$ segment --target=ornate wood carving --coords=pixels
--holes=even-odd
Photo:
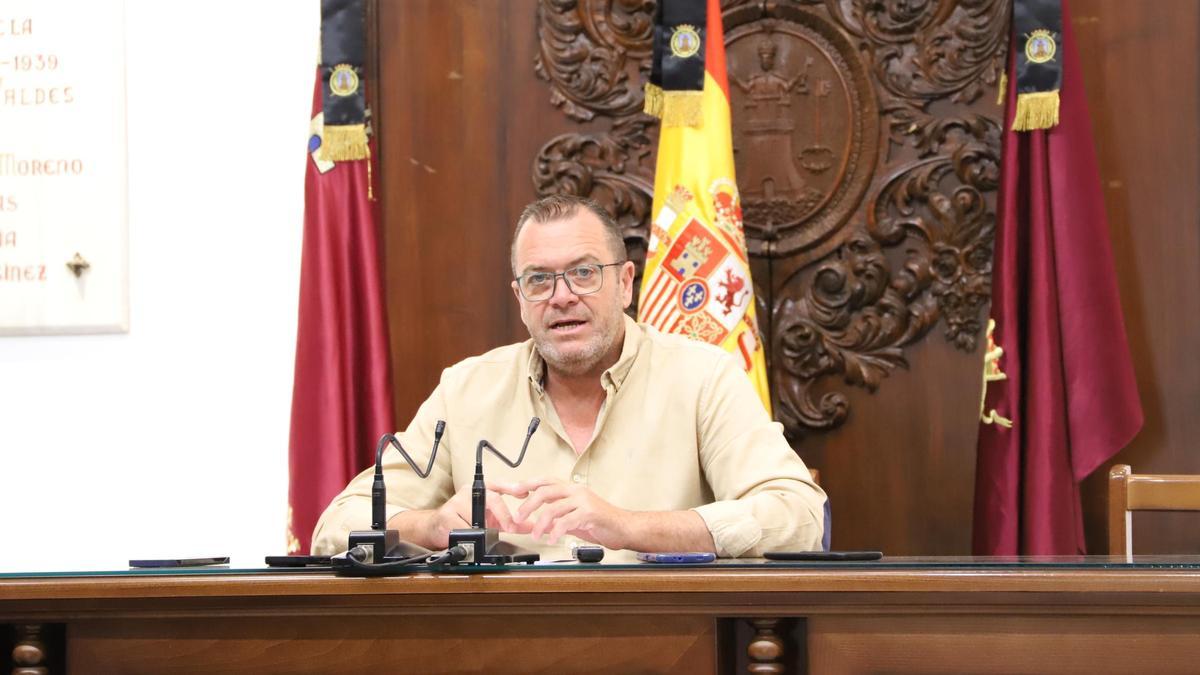
[[[791,436],[839,426],[849,414],[849,402],[839,383],[874,390],[897,366],[908,366],[903,351],[943,321],[945,338],[959,350],[975,350],[990,293],[992,242],[1000,141],[1000,108],[988,100],[999,78],[1009,0],[765,0],[722,1],[733,117],[735,155],[749,251],[770,270],[770,280],[756,279],[777,414]],[[656,123],[641,114],[641,86],[649,67],[652,0],[542,0],[539,7],[537,74],[549,84],[551,101],[571,118],[592,128],[548,140],[534,161],[533,180],[539,194],[567,192],[592,196],[611,208],[625,228],[631,259],[643,260],[650,212]]]

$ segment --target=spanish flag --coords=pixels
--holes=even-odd
[[[754,296],[742,224],[740,199],[735,179],[731,134],[731,118],[719,0],[659,0],[656,12],[653,65],[650,83],[646,86],[646,111],[662,119],[656,169],[650,241],[639,299],[638,319],[656,328],[720,346],[738,357],[769,412],[770,402],[763,350],[757,328]]]

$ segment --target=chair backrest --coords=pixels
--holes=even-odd
[[[1200,475],[1140,474],[1133,474],[1129,465],[1115,465],[1109,473],[1109,555],[1132,556],[1132,511],[1200,511]]]

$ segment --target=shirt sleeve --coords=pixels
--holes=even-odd
[[[438,508],[452,496],[454,491],[451,471],[452,425],[447,424],[434,464],[426,480],[416,474],[393,444],[384,453],[384,470],[387,499],[385,516],[389,520],[401,511]],[[311,546],[313,555],[329,555],[346,550],[350,531],[369,529],[371,524],[371,491],[374,469],[373,464],[352,480],[324,511],[314,530]],[[446,419],[443,381],[421,406],[406,431],[397,434],[398,441],[423,472],[428,464],[437,421]]]
[[[782,425],[771,420],[749,380],[733,359],[723,354],[700,393],[698,426],[701,465],[715,498],[715,502],[695,508],[705,522],[713,538],[718,555],[726,557],[757,557],[770,550],[821,550],[826,494],[813,481],[809,471],[784,438]]]

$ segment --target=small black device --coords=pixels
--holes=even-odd
[[[710,563],[715,561],[716,555],[710,552],[679,552],[657,553],[637,552],[637,559],[644,562],[654,563],[685,564]]]
[[[280,556],[265,556],[265,562],[268,566],[273,567],[301,568],[304,567],[328,567],[331,565],[330,556],[290,555],[282,555]]]
[[[230,557],[219,557],[182,558],[170,559],[149,559],[129,560],[129,566],[136,568],[168,568],[193,567],[230,564]]]
[[[586,563],[598,563],[602,561],[604,557],[604,548],[597,545],[574,545],[571,551],[573,558],[579,562]]]
[[[876,561],[882,559],[883,555],[881,551],[768,551],[763,553],[764,559],[776,561]]]

